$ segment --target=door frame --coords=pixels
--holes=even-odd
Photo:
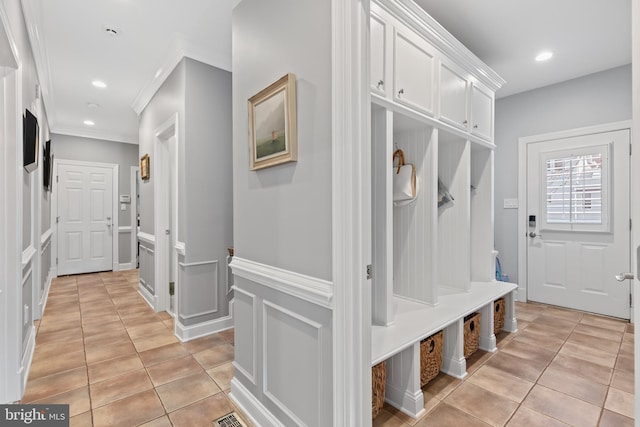
[[[136,269],[138,259],[137,254],[138,238],[137,236],[139,231],[137,223],[138,196],[137,185],[137,175],[140,169],[139,166],[130,166],[130,215],[131,233],[130,237],[131,257],[130,261],[131,265],[131,269]]]
[[[333,425],[367,426],[371,423],[371,281],[366,276],[367,266],[372,263],[371,228],[371,105],[369,46],[370,0],[331,0],[332,24],[332,240],[333,315],[332,319],[333,349]]]
[[[19,143],[12,144],[8,141],[22,141],[23,82],[22,75],[23,68],[19,50],[11,30],[11,26],[4,4],[0,1],[0,44],[3,48],[9,45],[12,63],[0,65],[0,78],[2,86],[2,105],[0,111],[3,131],[0,135],[0,175],[0,205],[3,209],[0,213],[0,282],[0,292],[4,293],[4,298],[0,299],[0,379],[0,403],[16,401],[21,398],[25,387],[29,366],[23,366],[22,349],[22,255],[23,199],[22,189],[23,169],[23,154]],[[12,133],[5,124],[11,122],[14,124]]]
[[[153,180],[154,192],[154,233],[156,237],[155,242],[154,271],[155,305],[154,309],[156,312],[169,311],[170,305],[169,287],[161,284],[169,284],[170,263],[165,261],[175,256],[176,266],[178,256],[176,248],[170,245],[171,239],[164,239],[165,230],[171,230],[175,235],[176,243],[179,242],[178,229],[178,210],[177,205],[179,190],[178,184],[179,168],[178,154],[179,138],[179,118],[178,113],[174,113],[169,119],[155,129],[154,136],[154,176]],[[174,211],[171,222],[164,214],[164,210],[170,203],[171,182],[167,179],[159,179],[159,177],[170,176],[170,171],[165,171],[165,164],[169,164],[167,160],[173,163],[171,167],[175,168],[174,176],[176,192],[174,196],[174,205],[169,207]],[[165,159],[166,153],[162,146],[173,138],[175,139],[172,152],[169,153],[169,159]],[[175,284],[176,294],[179,283],[178,279]],[[177,316],[177,306],[175,312]]]
[[[542,134],[524,137],[519,138],[518,152],[519,160],[518,187],[518,288],[517,300],[525,302],[528,301],[527,264],[527,232],[528,228],[527,223],[527,176],[528,172],[527,165],[528,144],[563,138],[568,138],[597,133],[603,133],[621,130],[631,130],[632,126],[632,120],[623,121]],[[631,321],[633,321],[633,310],[630,310]]]
[[[53,257],[56,261],[55,267],[56,269],[56,278],[59,274],[57,259],[58,261],[58,224],[56,220],[58,215],[58,190],[59,184],[58,177],[59,173],[58,169],[59,165],[112,168],[112,271],[119,271],[119,209],[118,211],[119,203],[119,166],[118,164],[71,160],[54,158],[54,162],[55,182],[53,184],[52,203],[51,216],[52,214],[51,224],[53,229],[52,246],[52,251]]]

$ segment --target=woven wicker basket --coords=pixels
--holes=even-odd
[[[385,397],[386,369],[386,360],[372,367],[372,418],[375,418],[383,408]]]
[[[435,334],[421,341],[420,346],[421,387],[423,386],[436,377],[441,369],[442,363],[443,335],[443,331],[440,331]]]
[[[479,347],[480,329],[480,313],[472,313],[464,318],[464,357],[467,358],[477,351]]]
[[[497,335],[503,330],[505,321],[505,298],[500,298],[494,302],[494,334]]]

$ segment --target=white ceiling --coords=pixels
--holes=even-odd
[[[76,134],[137,143],[138,137],[138,119],[132,105],[152,89],[156,73],[161,70],[157,79],[165,78],[183,54],[227,70],[231,69],[231,11],[235,0],[54,0],[22,0],[30,33],[37,26],[37,31],[30,34],[35,53],[39,74],[45,90],[44,99],[53,132]],[[97,89],[90,84],[95,79],[101,79],[109,86],[105,89]],[[112,27],[118,30],[118,36],[109,36],[104,27]],[[88,119],[94,121],[96,126],[87,127],[82,122]],[[100,108],[88,108],[87,103],[98,103]]]
[[[415,0],[418,4],[483,61],[508,82],[497,92],[497,97],[503,97],[631,63],[631,0]],[[537,63],[534,58],[542,50],[551,50],[554,54],[552,59],[543,63]]]
[[[52,131],[133,143],[138,139],[137,113],[183,55],[230,71],[231,64],[231,10],[240,0],[22,0],[43,88],[43,95]],[[502,97],[626,64],[631,62],[630,0],[488,0],[480,1],[458,0],[415,0],[420,5],[481,59],[508,81],[497,95]],[[553,59],[545,63],[536,63],[533,57],[543,49],[554,51]],[[90,84],[95,78],[107,82],[108,89],[96,89]],[[117,37],[107,35],[105,27],[113,27],[119,31]],[[96,123],[92,128],[82,124],[88,118]],[[87,103],[98,103],[100,108],[89,108]]]

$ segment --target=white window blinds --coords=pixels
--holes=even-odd
[[[546,223],[551,224],[603,224],[603,152],[551,158],[546,159]]]

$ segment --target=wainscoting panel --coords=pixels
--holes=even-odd
[[[41,299],[44,299],[45,293],[48,283],[52,265],[51,254],[51,239],[50,237],[42,247],[41,252],[41,267],[40,271],[41,275],[40,280],[40,291]]]
[[[263,390],[266,397],[276,405],[299,425],[315,426],[326,425],[320,424],[320,386],[324,375],[330,375],[330,372],[324,372],[323,361],[320,354],[322,338],[322,325],[277,305],[265,301],[263,305],[263,369],[264,375]],[[296,386],[292,386],[291,380],[295,378]],[[305,389],[305,394],[299,391]]]
[[[151,295],[155,295],[154,266],[154,252],[153,245],[148,242],[143,243],[140,240],[139,265],[139,275],[140,285]],[[148,302],[153,305],[152,301]]]
[[[255,295],[240,289],[236,289],[234,301],[234,320],[235,334],[243,337],[243,339],[235,342],[235,368],[243,374],[251,383],[255,385],[255,377],[257,357],[256,353],[257,349],[256,341],[257,335],[257,314],[256,297]]]
[[[260,265],[254,272],[249,263],[244,262],[240,276],[234,271],[235,304],[234,311],[236,360],[234,364],[236,368],[232,385],[231,397],[247,411],[259,412],[250,415],[256,420],[277,419],[284,425],[301,426],[327,426],[332,424],[332,310],[326,306],[332,295],[328,293],[323,298],[312,298],[303,288],[310,283],[316,283],[317,279],[300,276],[301,280],[296,283],[291,282],[277,283],[280,279],[285,280],[299,276],[295,273],[274,269],[274,274],[269,274],[269,266]],[[253,277],[265,283],[259,283],[246,277]]]
[[[22,299],[23,307],[21,308],[22,312],[22,333],[23,355],[27,347],[29,340],[33,324],[32,323],[32,315],[33,309],[32,304],[34,280],[32,264],[30,260],[25,270],[23,270],[22,295]]]
[[[182,325],[187,326],[211,320],[219,316],[218,309],[218,279],[219,273],[218,260],[211,261],[188,263],[180,262],[180,274],[178,292],[178,305],[179,321]]]

